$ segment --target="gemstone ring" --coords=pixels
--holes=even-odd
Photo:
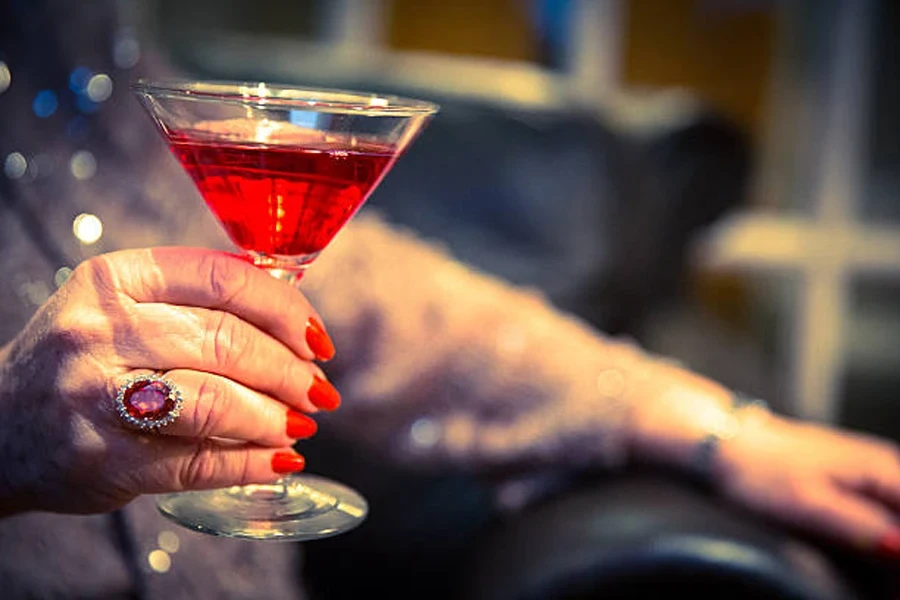
[[[175,421],[180,414],[183,403],[181,393],[175,385],[160,373],[141,375],[128,379],[119,389],[115,400],[117,414],[127,425],[145,431],[155,431]]]

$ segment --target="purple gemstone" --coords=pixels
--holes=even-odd
[[[166,384],[160,381],[151,381],[143,380],[135,383],[126,390],[123,396],[123,403],[128,414],[137,419],[159,420],[168,415],[174,408],[176,404],[170,389]]]

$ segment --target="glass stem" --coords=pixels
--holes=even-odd
[[[305,272],[308,265],[304,265],[295,269],[288,269],[271,267],[257,264],[262,268],[266,270],[269,274],[276,278],[286,282],[297,288],[301,279]],[[287,477],[282,477],[276,482],[277,488],[274,499],[279,499],[287,496]]]

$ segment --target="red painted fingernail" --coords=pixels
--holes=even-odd
[[[340,394],[331,383],[316,373],[313,377],[313,381],[308,391],[308,398],[313,405],[323,410],[328,411],[334,410],[340,406],[341,400]]]
[[[287,413],[286,433],[288,437],[296,439],[302,439],[312,437],[317,431],[317,423],[309,417],[299,412],[290,409]]]
[[[306,340],[308,345],[318,360],[327,361],[331,359],[335,354],[335,348],[332,341],[322,325],[315,317],[310,317],[307,323],[306,336]]]
[[[889,532],[881,539],[878,546],[878,552],[883,555],[891,558],[900,559],[900,529]]]
[[[273,455],[271,463],[273,472],[280,474],[287,474],[302,471],[305,467],[305,458],[301,455],[295,453],[285,452],[278,452]]]

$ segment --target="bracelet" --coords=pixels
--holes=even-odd
[[[731,405],[727,413],[719,413],[718,418],[707,424],[708,431],[695,450],[689,468],[691,474],[696,481],[708,489],[714,485],[714,460],[722,442],[732,439],[738,435],[744,422],[744,412],[748,410],[768,414],[769,410],[768,404],[764,400],[747,395],[740,392],[733,392]]]

